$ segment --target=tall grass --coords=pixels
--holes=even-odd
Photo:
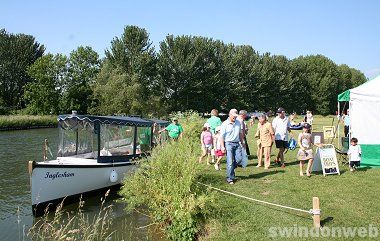
[[[9,116],[0,116],[0,130],[24,129],[40,127],[44,127],[57,126],[57,120],[56,116],[42,116],[20,115],[11,115]]]
[[[101,207],[98,214],[91,218],[82,211],[84,202],[80,200],[78,211],[74,216],[69,212],[65,212],[62,208],[63,202],[58,206],[52,218],[47,211],[46,211],[44,216],[31,227],[28,232],[28,236],[33,240],[43,241],[50,240],[60,241],[58,240],[73,241],[79,240],[88,241],[107,240],[114,234],[109,230],[112,226],[112,219],[111,215],[112,211],[112,205],[104,206],[105,200],[109,193],[109,190],[102,199]]]
[[[130,177],[124,181],[124,185],[121,191],[122,199],[128,203],[127,208],[130,210],[141,207],[146,207],[153,222],[157,223],[163,228],[169,239],[176,240],[191,240],[195,239],[202,229],[206,217],[212,208],[214,197],[206,190],[197,185],[198,178],[202,174],[197,161],[197,156],[200,148],[198,142],[200,131],[205,119],[201,119],[196,113],[188,113],[178,121],[184,126],[184,135],[183,139],[176,142],[173,141],[161,147],[156,148],[148,159],[142,163],[140,168]]]

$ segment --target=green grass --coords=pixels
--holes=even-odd
[[[55,116],[42,116],[22,115],[11,115],[7,116],[0,116],[0,130],[24,129],[25,129],[41,127],[50,127],[57,126],[57,117]]]
[[[258,122],[249,132],[248,139],[252,155],[250,158],[249,165],[246,169],[236,168],[237,182],[232,186],[225,182],[225,163],[222,167],[222,171],[215,171],[212,166],[205,166],[200,181],[222,189],[250,197],[289,206],[308,210],[312,208],[312,197],[316,196],[320,198],[322,214],[322,224],[326,227],[367,227],[371,224],[380,230],[380,203],[378,199],[380,192],[380,169],[363,169],[351,174],[347,165],[340,164],[341,175],[330,175],[325,177],[320,173],[314,174],[310,177],[299,177],[299,167],[296,158],[297,149],[293,151],[289,151],[285,154],[286,168],[272,167],[268,170],[254,167],[257,163],[256,152],[256,145],[253,136]],[[216,196],[216,206],[218,207],[206,224],[206,235],[201,239],[208,240],[274,240],[269,237],[269,227],[291,227],[298,226],[313,227],[313,222],[310,215],[260,204],[214,191]],[[313,127],[315,131],[322,131],[324,125],[331,125],[333,116],[327,117],[315,116]],[[348,240],[344,238],[333,238],[329,237],[322,240]],[[305,238],[295,237],[288,240],[306,240],[311,238]],[[271,160],[273,162],[277,150],[273,148]],[[294,131],[293,135],[297,138],[299,131]]]

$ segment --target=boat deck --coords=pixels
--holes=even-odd
[[[95,165],[102,166],[102,165],[107,166],[111,164],[109,163],[100,163],[96,160],[98,159],[91,159],[72,157],[57,157],[57,159],[55,160],[51,160],[40,162],[38,162],[38,164],[49,165],[72,165],[83,166],[87,166],[91,165],[91,166]],[[118,162],[118,164],[129,163],[131,162],[129,161],[125,161],[127,162]]]

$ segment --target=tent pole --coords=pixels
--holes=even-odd
[[[341,115],[340,110],[340,103],[338,100],[338,125],[337,123],[338,127],[338,149],[340,149],[340,120],[341,116],[339,115]]]

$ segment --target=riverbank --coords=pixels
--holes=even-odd
[[[9,115],[5,116],[0,116],[0,131],[16,130],[31,129],[43,128],[56,127],[58,122],[57,123],[57,118],[58,117],[49,115],[50,116],[42,116],[22,115]]]

